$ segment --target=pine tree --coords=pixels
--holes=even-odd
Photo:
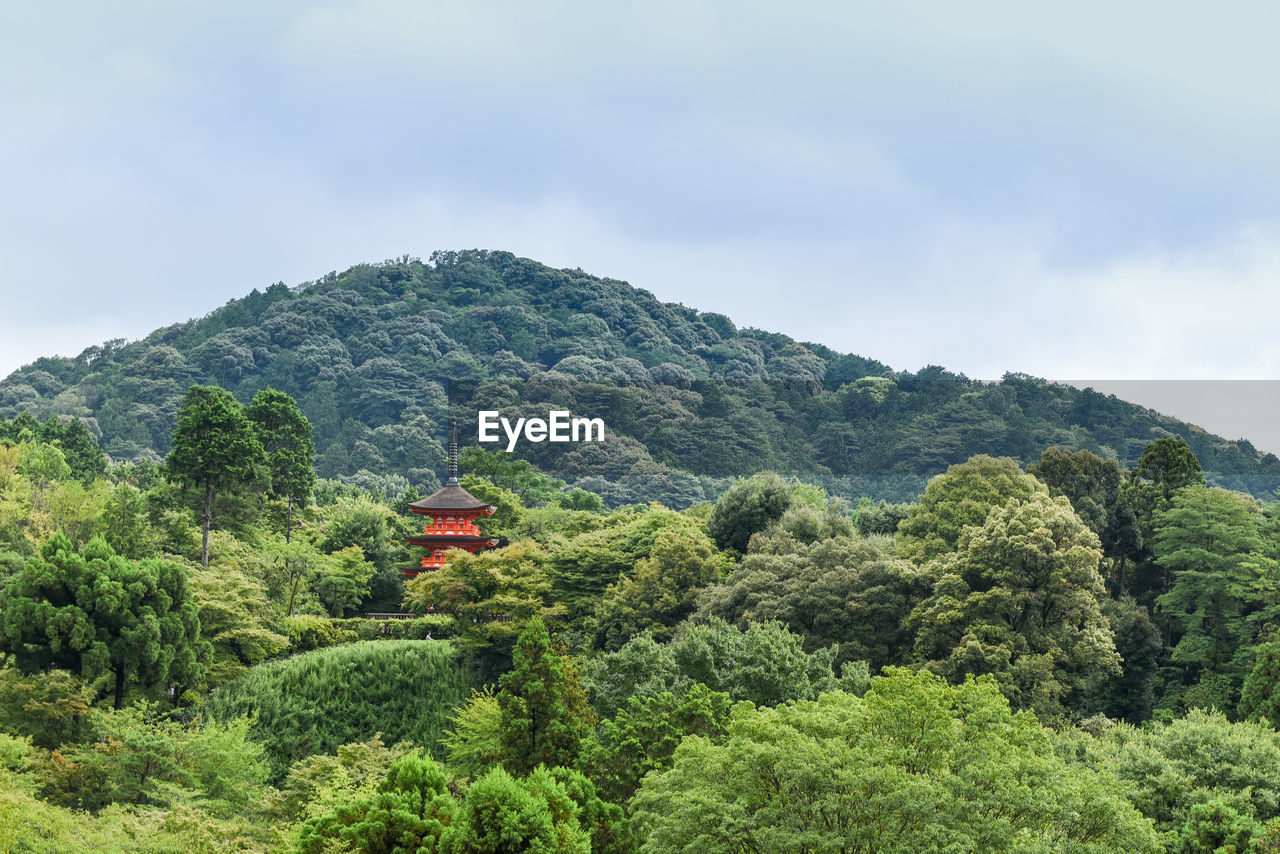
[[[264,459],[263,447],[242,407],[229,392],[217,387],[194,385],[184,395],[178,414],[178,423],[173,437],[172,448],[165,462],[165,475],[172,482],[180,482],[199,488],[203,499],[201,564],[208,567],[209,555],[209,536],[215,499],[220,492],[257,478]]]
[[[293,398],[283,392],[268,388],[256,393],[246,413],[255,426],[258,437],[264,449],[269,480],[269,495],[274,499],[284,501],[286,506],[285,540],[289,542],[293,525],[294,507],[309,497],[315,480],[313,465],[315,454],[311,423],[301,412]]]
[[[549,766],[572,766],[577,758],[581,741],[589,734],[595,722],[580,681],[579,673],[571,660],[553,649],[548,631],[540,618],[535,616],[517,642],[513,656],[513,669],[501,677],[498,701],[501,711],[501,736],[504,753],[514,774],[527,774],[540,763]]]

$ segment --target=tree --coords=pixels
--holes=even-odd
[[[567,540],[551,544],[551,571],[557,599],[567,607],[571,616],[586,618],[594,611],[600,594],[625,573],[631,571],[639,560],[648,556],[661,540],[687,535],[696,538],[703,538],[705,522],[691,515],[653,506],[646,508],[625,508],[603,518],[576,514],[589,520],[591,529]]]
[[[912,506],[906,519],[899,524],[897,539],[898,555],[920,562],[953,551],[957,546],[966,527],[982,525],[993,508],[1003,506],[1011,500],[1027,501],[1036,495],[1047,495],[1048,491],[1043,483],[1020,470],[1012,459],[978,455],[963,463],[951,466],[945,473],[930,480],[919,504]]]
[[[1105,594],[1098,568],[1101,556],[1098,537],[1080,521],[1065,498],[1051,499],[1042,492],[1024,502],[1013,501],[991,511],[982,527],[968,527],[961,536],[957,553],[940,561],[933,594],[914,610],[911,619],[917,630],[915,657],[930,669],[958,683],[970,675],[993,674],[1016,708],[1032,708],[1045,719],[1061,718],[1076,693],[1087,690],[1108,674],[1119,674],[1119,661],[1110,629],[1100,607]]]
[[[501,767],[496,767],[474,783],[467,792],[465,802],[454,821],[442,835],[439,850],[445,854],[504,854],[508,852],[539,852],[543,854],[588,854],[592,851],[590,834],[580,826],[578,819],[580,808],[546,768],[538,768],[523,781],[515,779]]]
[[[416,754],[408,754],[394,761],[373,793],[340,803],[330,812],[307,820],[301,829],[296,850],[300,854],[317,854],[337,850],[374,854],[409,854],[413,852],[434,851],[441,836],[453,822],[460,808],[448,789],[445,775],[432,759]]]
[[[713,691],[697,682],[680,698],[667,691],[654,696],[631,697],[613,719],[601,722],[596,739],[586,746],[582,762],[607,798],[616,803],[626,803],[634,794],[646,773],[669,767],[671,758],[683,738],[689,735],[698,735],[716,741],[726,734],[732,704],[727,693]]]
[[[708,532],[720,549],[733,549],[741,553],[745,552],[751,535],[766,528],[769,524],[779,519],[792,503],[793,497],[787,482],[775,472],[765,472],[737,481],[716,503],[708,524]]]
[[[507,660],[518,638],[534,620],[555,620],[564,617],[563,605],[550,604],[551,582],[548,576],[546,551],[534,541],[522,540],[505,547],[472,554],[452,549],[449,561],[439,570],[421,573],[406,585],[405,606],[418,613],[436,611],[454,617],[461,647],[474,655],[488,668],[497,669]]]
[[[1048,486],[1052,497],[1066,495],[1080,519],[1106,542],[1108,530],[1115,525],[1115,515],[1124,473],[1116,461],[1103,459],[1087,450],[1071,452],[1056,447],[1044,450],[1039,462],[1027,466],[1027,473],[1040,479]]]
[[[680,673],[691,683],[701,682],[713,690],[726,692],[733,701],[746,701],[763,706],[771,706],[799,699],[812,699],[822,691],[839,687],[832,668],[837,652],[836,645],[805,652],[802,636],[790,632],[781,622],[751,623],[741,631],[716,617],[704,623],[684,626],[671,644],[674,661]]]
[[[1280,733],[1261,723],[1230,722],[1223,713],[1192,709],[1186,716],[1137,728],[1122,723],[1103,733],[1094,743],[1085,742],[1084,758],[1088,766],[1115,774],[1125,786],[1129,799],[1171,844],[1179,837],[1209,839],[1221,833],[1235,834],[1236,816],[1247,818],[1253,832],[1280,817]],[[1232,850],[1191,845],[1181,848],[1171,846],[1169,850],[1203,852]],[[1222,805],[1206,810],[1209,804]]]
[[[519,639],[514,650],[512,670],[502,676],[499,683],[498,703],[501,711],[501,735],[504,757],[511,768],[519,773],[527,773],[539,764],[573,766],[576,762],[582,740],[589,735],[595,723],[595,716],[587,702],[578,671],[573,661],[552,648],[549,634],[541,619],[535,616]]]
[[[1176,491],[1186,486],[1205,483],[1200,463],[1186,442],[1179,438],[1162,438],[1147,445],[1139,462],[1131,474],[1134,481],[1155,486],[1165,499],[1170,499]]]
[[[165,461],[165,476],[172,482],[180,482],[198,489],[203,498],[201,564],[209,566],[209,533],[212,522],[215,499],[220,492],[248,483],[258,476],[264,460],[263,446],[239,403],[226,391],[216,387],[194,385],[183,396],[171,450]]]
[[[1266,720],[1276,726],[1280,726],[1280,642],[1273,640],[1254,647],[1254,664],[1243,685],[1238,710],[1242,717],[1251,721]]]
[[[1264,600],[1274,601],[1275,578],[1269,578],[1253,503],[1234,493],[1193,484],[1174,492],[1168,508],[1154,518],[1154,562],[1172,578],[1168,591],[1155,601],[1164,626],[1170,662],[1182,671],[1170,675],[1165,704],[1182,702],[1231,710],[1238,703],[1240,686],[1253,657],[1252,646],[1258,629],[1250,617]]]
[[[321,561],[313,583],[316,595],[329,610],[332,617],[342,617],[348,609],[359,603],[368,593],[370,580],[376,569],[374,565],[366,561],[362,549],[357,545],[353,545],[327,556]]]
[[[701,596],[700,614],[718,617],[745,629],[748,624],[778,620],[804,639],[809,649],[839,644],[838,661],[866,660],[874,673],[887,664],[903,663],[912,641],[902,619],[927,593],[926,576],[911,562],[891,557],[876,545],[863,539],[836,537],[807,544],[786,536],[772,536],[747,555],[723,584],[707,588]]]
[[[841,692],[774,708],[737,707],[729,720],[727,738],[715,741],[697,735],[683,739],[668,770],[647,775],[630,806],[644,853],[691,851],[722,854],[744,851],[799,852],[875,851],[890,854],[940,850],[1002,852],[1037,850],[1099,854],[1116,851],[1155,852],[1163,849],[1150,824],[1125,800],[1115,776],[1069,765],[1054,754],[1044,731],[1030,715],[1013,714],[990,678],[952,687],[932,674],[895,670],[876,680],[863,699]]]
[[[28,672],[59,667],[91,680],[106,673],[114,674],[114,707],[122,707],[127,678],[132,677],[145,687],[172,685],[178,694],[198,679],[209,645],[201,639],[197,606],[188,588],[185,571],[177,564],[156,560],[130,561],[116,554],[101,537],[94,538],[78,552],[62,534],[55,534],[43,547],[39,556],[28,559],[6,582],[0,608],[0,645],[15,657],[18,666]]]
[[[255,425],[258,438],[264,449],[269,485],[268,494],[273,498],[284,501],[286,506],[285,541],[289,542],[293,526],[294,507],[307,499],[314,484],[315,477],[313,468],[315,453],[311,423],[302,413],[293,398],[283,392],[268,388],[257,393],[246,412],[247,417]]]
[[[638,561],[633,571],[606,589],[598,606],[594,623],[597,647],[616,650],[632,637],[647,629],[652,629],[656,639],[670,639],[676,626],[695,610],[699,594],[703,588],[721,579],[726,561],[705,535],[691,535],[682,532],[657,540],[649,556]]]
[[[104,475],[106,471],[106,460],[104,454],[81,419],[71,418],[64,421],[56,417],[50,417],[39,429],[39,438],[45,442],[57,445],[62,451],[73,476],[86,483]]]
[[[501,709],[493,692],[493,686],[489,685],[482,691],[474,689],[468,701],[457,708],[451,720],[452,727],[440,741],[447,749],[450,768],[462,776],[476,778],[502,760],[501,721]]]

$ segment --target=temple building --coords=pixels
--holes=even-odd
[[[440,490],[423,499],[409,503],[408,508],[413,512],[429,517],[422,534],[407,538],[407,544],[427,548],[428,554],[422,558],[421,569],[405,569],[404,574],[413,578],[425,570],[438,569],[447,563],[446,551],[457,547],[473,554],[483,549],[498,545],[498,540],[487,536],[474,525],[474,520],[481,516],[494,514],[496,508],[478,499],[461,487],[458,478],[458,449],[455,426],[452,433],[449,449],[448,479]]]

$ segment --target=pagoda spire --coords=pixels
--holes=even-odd
[[[459,483],[458,476],[458,449],[456,419],[451,418],[451,438],[449,446],[448,475],[448,479],[445,485],[456,485]]]
[[[458,478],[458,447],[456,419],[450,418],[451,433],[448,456],[448,478],[445,484],[432,495],[409,504],[408,509],[414,513],[429,517],[422,534],[406,538],[406,544],[425,548],[429,551],[421,560],[421,568],[402,568],[403,574],[412,577],[424,570],[440,569],[447,561],[447,552],[451,549],[461,549],[472,554],[499,544],[499,540],[485,534],[474,525],[475,518],[494,514],[496,508],[470,494],[460,484]]]

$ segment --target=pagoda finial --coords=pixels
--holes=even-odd
[[[458,484],[458,449],[456,419],[451,418],[451,438],[449,448],[448,479],[447,484],[455,485]]]

